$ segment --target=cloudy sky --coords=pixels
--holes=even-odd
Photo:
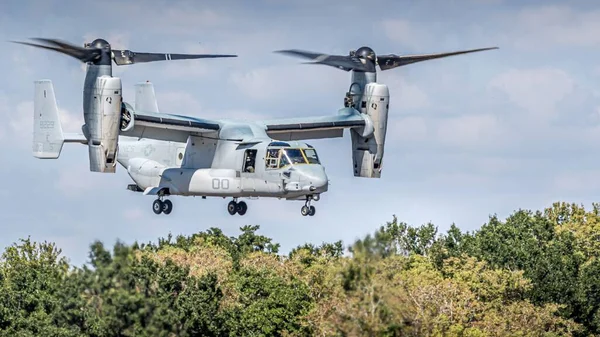
[[[330,189],[317,204],[316,217],[301,217],[301,202],[265,199],[248,201],[250,211],[243,217],[227,214],[227,200],[174,197],[175,211],[169,216],[155,216],[150,209],[153,198],[125,190],[130,178],[121,166],[114,175],[89,172],[86,147],[67,143],[59,160],[42,161],[31,157],[34,79],[52,79],[66,131],[79,132],[82,121],[82,99],[83,67],[77,60],[54,53],[1,41],[4,60],[0,65],[0,117],[1,174],[4,183],[0,188],[0,249],[24,237],[57,242],[74,265],[86,262],[89,243],[97,238],[111,245],[116,239],[147,242],[169,234],[189,234],[215,226],[234,236],[246,224],[260,224],[262,233],[281,243],[284,251],[303,243],[344,240],[347,244],[392,219],[393,214],[415,226],[431,221],[445,231],[453,222],[465,230],[477,229],[493,214],[505,217],[518,208],[541,209],[558,200],[586,204],[598,201],[599,180],[600,92],[597,85],[600,75],[600,5],[587,2],[474,0],[450,1],[299,1],[111,1],[5,0],[0,3],[0,41],[21,40],[31,37],[54,37],[80,44],[102,36],[114,46],[138,51],[236,53],[240,58],[146,64],[117,68],[114,72],[123,79],[125,101],[133,101],[133,84],[150,79],[154,83],[161,111],[208,118],[223,117],[250,119],[334,114],[341,106],[350,74],[330,67],[301,65],[299,60],[271,53],[279,49],[295,48],[342,54],[367,44],[380,54],[430,53],[499,45],[499,50],[420,63],[379,73],[379,82],[387,84],[392,94],[383,178],[377,180],[352,177],[350,138],[314,141],[331,180]]]

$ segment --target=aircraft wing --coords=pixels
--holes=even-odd
[[[192,132],[199,132],[201,133],[218,131],[220,128],[220,124],[214,121],[187,116],[183,116],[170,114],[150,112],[141,112],[137,111],[134,113],[135,123],[136,126],[142,126],[150,128],[156,128],[187,131]]]
[[[339,109],[338,115],[320,116],[296,118],[261,121],[265,126],[266,131],[270,138],[284,141],[331,138],[342,137],[344,128],[360,128],[366,126],[365,118],[356,109],[348,108]]]
[[[128,109],[133,116],[133,127],[120,132],[124,136],[143,138],[149,138],[170,141],[181,141],[185,142],[190,134],[192,135],[216,133],[220,130],[221,124],[217,121],[173,114],[133,110],[129,104],[125,103]]]

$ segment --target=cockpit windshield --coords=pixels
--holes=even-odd
[[[283,150],[285,155],[289,161],[293,164],[305,164],[307,163],[300,149],[295,149],[289,148]]]
[[[320,164],[317,154],[314,148],[274,148],[267,148],[266,167],[268,169],[282,168],[289,165],[304,164]]]

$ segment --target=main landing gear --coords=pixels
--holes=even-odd
[[[247,205],[244,201],[238,202],[237,203],[237,198],[234,198],[234,200],[229,202],[227,208],[228,211],[230,215],[235,215],[236,213],[242,216],[246,213],[247,209]]]
[[[171,213],[173,208],[173,205],[171,201],[167,199],[168,200],[163,200],[162,201],[163,197],[159,197],[159,199],[156,199],[153,203],[153,210],[156,215],[163,213],[167,215]]]
[[[301,214],[304,216],[314,216],[316,211],[315,207],[311,205],[311,201],[313,200],[318,201],[320,197],[307,196],[305,204],[301,209]]]

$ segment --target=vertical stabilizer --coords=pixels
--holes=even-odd
[[[135,111],[153,112],[157,113],[159,112],[153,84],[150,82],[136,84],[135,89]]]
[[[34,82],[35,87],[34,100],[34,111],[33,153],[34,157],[42,159],[58,159],[64,143],[64,137],[58,111],[53,86],[51,80],[39,80]]]

